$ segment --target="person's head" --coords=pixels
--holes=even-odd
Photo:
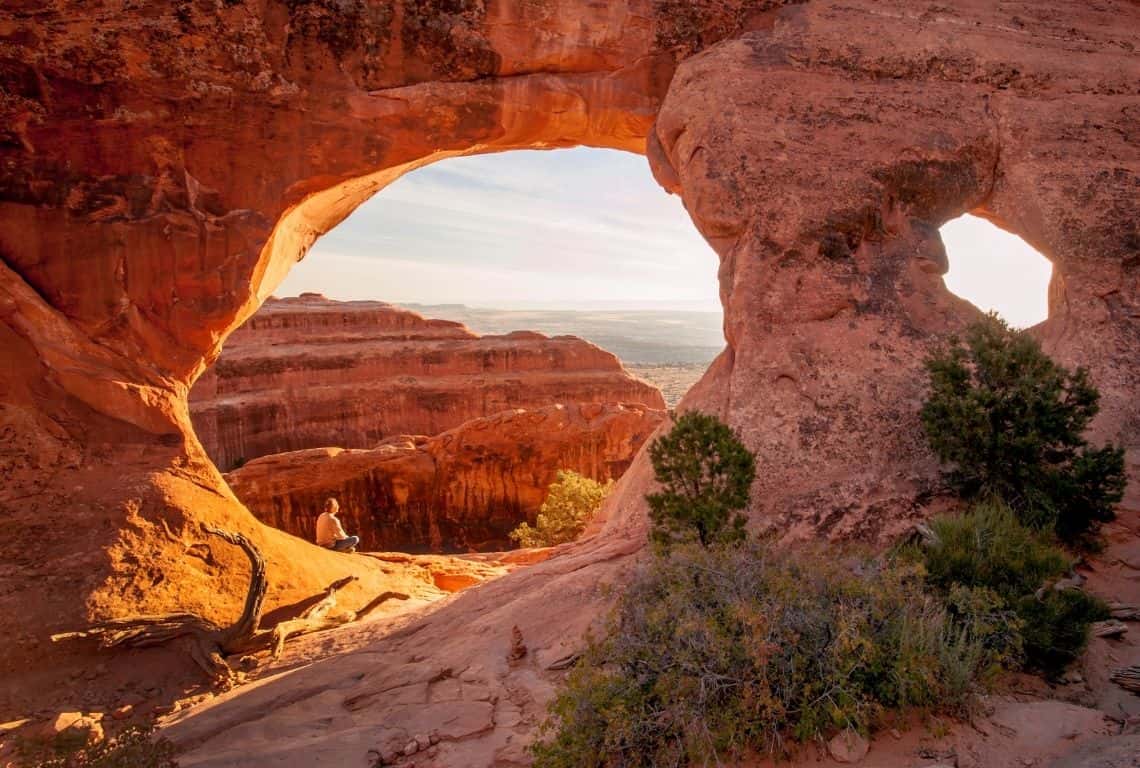
[[[324,512],[331,514],[335,514],[339,509],[339,503],[334,497],[328,497],[324,503]]]

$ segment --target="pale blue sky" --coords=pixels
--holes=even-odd
[[[449,159],[409,174],[382,191],[316,244],[306,259],[294,268],[276,294],[289,296],[310,289],[338,299],[380,299],[394,302],[453,303],[502,308],[651,308],[719,310],[716,255],[694,229],[678,198],[666,194],[653,180],[645,157],[609,150],[523,151]]]
[[[317,243],[275,293],[285,296],[313,290],[337,299],[369,299],[430,304],[455,303],[498,308],[718,309],[717,257],[694,228],[678,198],[668,195],[654,182],[644,157],[615,151],[580,149],[545,152],[523,151],[449,159],[407,175],[378,194]],[[1020,240],[973,216],[947,223],[942,232],[952,264],[947,286],[984,309],[996,309],[1015,326],[1031,325],[1045,317],[1049,264]]]

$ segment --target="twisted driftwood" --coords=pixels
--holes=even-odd
[[[1130,667],[1120,668],[1113,671],[1110,676],[1110,680],[1126,690],[1136,694],[1140,695],[1140,665],[1135,665]]]
[[[356,612],[342,611],[336,614],[330,614],[336,606],[336,594],[339,589],[356,579],[356,576],[349,576],[335,582],[327,588],[325,597],[320,601],[305,611],[297,618],[280,622],[270,631],[267,640],[272,647],[272,657],[276,659],[282,654],[286,640],[291,636],[330,629],[355,620]]]
[[[273,658],[278,658],[288,637],[334,628],[358,619],[389,598],[408,599],[408,594],[384,592],[358,612],[342,611],[334,614],[337,591],[357,578],[350,576],[337,580],[326,589],[324,598],[308,609],[299,618],[282,621],[269,630],[260,629],[260,621],[268,585],[264,557],[244,535],[206,526],[207,532],[241,548],[248,557],[251,567],[250,581],[242,613],[234,623],[224,628],[196,614],[178,613],[120,618],[100,622],[83,630],[52,635],[52,642],[74,639],[97,638],[102,648],[134,648],[155,646],[177,641],[186,645],[191,658],[211,677],[224,684],[232,683],[233,673],[224,656],[273,648]]]
[[[1140,607],[1115,601],[1110,601],[1108,605],[1110,612],[1112,618],[1122,621],[1140,621]]]

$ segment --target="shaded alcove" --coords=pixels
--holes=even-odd
[[[999,227],[982,217],[966,214],[945,223],[940,231],[949,262],[949,271],[943,278],[948,290],[986,312],[994,311],[1014,328],[1026,328],[1045,321],[1049,315],[1049,287],[1053,272],[1052,263],[1020,237]]]

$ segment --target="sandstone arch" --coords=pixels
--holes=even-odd
[[[42,642],[49,632],[80,627],[88,620],[177,606],[222,621],[242,593],[240,567],[220,594],[202,588],[204,570],[238,563],[224,553],[186,558],[203,522],[245,533],[266,553],[273,603],[286,603],[320,589],[347,568],[361,570],[360,591],[381,572],[363,563],[348,564],[260,526],[236,501],[191,434],[185,404],[187,387],[215,355],[225,335],[253,311],[313,240],[398,174],[441,157],[468,152],[588,144],[640,151],[673,68],[672,33],[647,2],[591,3],[569,0],[535,3],[230,0],[108,7],[64,0],[52,6],[16,3],[0,11],[1,54],[0,291],[3,413],[3,518],[12,531],[3,555],[13,569],[1,600],[8,615],[22,617],[15,650],[4,658],[4,672],[50,669]],[[716,11],[686,16],[686,41],[722,25]],[[27,680],[6,691],[18,700]]]
[[[697,226],[718,251],[729,347],[686,401],[722,413],[762,455],[752,518],[792,536],[884,536],[901,527],[937,489],[932,465],[915,430],[919,361],[926,343],[963,322],[973,310],[946,294],[937,277],[946,266],[936,227],[964,211],[985,211],[1050,257],[1058,275],[1050,319],[1039,331],[1050,350],[1067,362],[1089,364],[1105,395],[1098,431],[1137,450],[1140,289],[1139,8],[1132,2],[996,4],[977,0],[936,7],[908,0],[533,2],[187,2],[175,16],[135,9],[105,17],[83,4],[59,0],[45,12],[16,7],[2,11],[5,133],[0,135],[0,347],[11,364],[1,373],[5,520],[15,530],[4,549],[6,563],[43,574],[49,595],[14,576],[0,607],[50,631],[119,612],[171,608],[222,612],[211,595],[194,592],[201,566],[160,532],[209,522],[249,534],[265,550],[278,601],[321,588],[342,564],[256,525],[229,493],[187,429],[186,386],[310,242],[401,171],[448,154],[582,143],[644,151],[661,185],[681,193]],[[649,478],[642,462],[624,480],[604,534],[562,558],[462,599],[416,639],[433,638],[456,665],[505,655],[498,627],[518,622],[538,664],[553,660],[588,619],[598,598],[593,586],[641,548],[643,520],[638,500]],[[487,633],[478,643],[456,644],[448,633],[473,626]],[[44,662],[29,639],[8,665]],[[59,521],[65,514],[81,537],[59,539]]]

